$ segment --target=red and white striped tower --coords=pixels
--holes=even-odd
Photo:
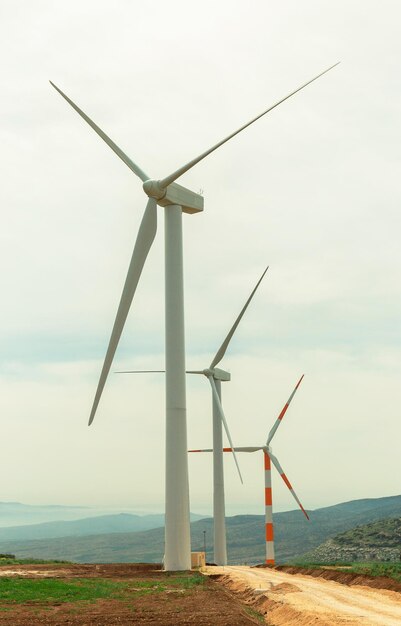
[[[273,518],[272,495],[271,465],[270,457],[264,449],[264,459],[265,481],[265,527],[266,549],[266,564],[274,565],[275,561],[274,548],[274,539]]]

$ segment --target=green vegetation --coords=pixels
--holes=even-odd
[[[170,585],[181,587],[185,589],[190,589],[200,585],[204,585],[207,579],[203,575],[198,572],[195,572],[188,576],[183,576],[179,574],[168,574]]]
[[[162,592],[173,589],[180,589],[184,592],[189,591],[199,585],[205,584],[205,579],[201,574],[187,575],[189,576],[175,575],[165,576],[159,580],[147,581],[140,580],[118,581],[96,578],[84,578],[73,580],[47,579],[7,578],[0,578],[0,605],[32,603],[37,604],[75,602],[94,602],[98,599],[110,599],[129,600],[136,596]]]
[[[401,517],[396,518],[384,519],[372,523],[356,527],[346,532],[340,534],[335,537],[335,542],[341,546],[353,544],[363,547],[371,547],[375,548],[379,547],[394,548],[398,549],[400,545],[401,535]]]
[[[352,564],[348,571],[359,574],[362,574],[370,576],[383,576],[392,578],[397,581],[401,583],[401,562],[395,562],[391,563],[385,562],[370,562],[362,563],[358,562]]]
[[[129,583],[124,583],[98,579],[79,579],[67,582],[59,579],[37,579],[15,578],[0,578],[0,602],[5,603],[22,604],[28,602],[41,604],[45,603],[60,602],[93,601],[99,598],[121,598],[124,591]]]
[[[145,595],[151,593],[158,593],[174,589],[176,590],[189,591],[200,585],[204,585],[206,582],[206,578],[197,572],[189,576],[185,576],[178,574],[167,574],[160,582],[156,581],[138,581],[136,580],[132,582],[133,586],[128,589],[134,596]]]
[[[247,614],[251,617],[256,618],[260,623],[265,624],[267,624],[263,615],[257,611],[249,607],[246,607],[245,610]]]
[[[298,558],[298,562],[331,564],[329,563],[359,562],[395,562],[399,559],[401,546],[401,516],[390,518],[380,519],[376,521],[358,526],[336,535],[312,550]]]

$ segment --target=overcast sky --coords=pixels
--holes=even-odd
[[[223,400],[235,445],[263,445],[270,428],[302,372],[306,376],[273,442],[273,448],[306,508],[314,508],[352,499],[400,494],[400,311],[401,307],[400,184],[400,2],[300,0],[268,1],[96,1],[0,0],[1,99],[0,362],[1,476],[0,501],[96,505],[152,511],[164,509],[164,376],[110,376],[94,424],[88,429],[87,420],[145,201],[140,182],[49,85],[50,78],[74,100],[152,177],[161,178],[339,59],[341,64],[228,143],[182,178],[179,183],[205,194],[204,214],[184,215],[187,367],[206,368],[267,263],[271,266],[221,365],[232,373],[232,382],[223,384]],[[113,368],[162,368],[164,364],[163,214],[159,208],[159,232],[145,268]],[[245,486],[240,485],[232,458],[225,458],[227,513],[263,513],[263,456],[259,453],[240,457]],[[198,448],[211,446],[211,394],[205,378],[188,378],[188,446]],[[189,459],[191,511],[212,512],[211,456]],[[289,492],[275,476],[274,510],[295,508]]]

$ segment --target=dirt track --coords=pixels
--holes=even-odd
[[[401,594],[397,592],[360,586],[350,587],[336,582],[299,574],[294,575],[271,569],[260,569],[236,566],[208,568],[208,573],[212,575],[220,574],[222,583],[229,589],[240,593],[247,602],[266,615],[267,622],[273,626],[336,626],[340,625],[357,626],[401,626]]]

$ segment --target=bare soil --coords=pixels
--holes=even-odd
[[[207,572],[240,598],[265,616],[267,622],[273,626],[401,626],[401,594],[397,591],[365,585],[365,576],[358,585],[357,578],[337,581],[294,571],[290,573],[278,568],[255,568],[235,566],[207,568]],[[337,572],[348,578],[349,573]],[[395,582],[390,579],[390,585]]]
[[[141,578],[159,578],[166,575],[161,568],[160,564],[139,563],[137,564],[57,564],[11,565],[0,566],[0,576],[22,576],[32,578],[44,577],[72,579],[73,578],[107,578],[112,579]]]
[[[0,626],[115,626],[134,625],[184,626],[188,625],[207,626],[250,626],[260,623],[240,600],[224,587],[206,578],[205,584],[195,586],[190,589],[170,589],[159,593],[133,594],[132,598],[121,600],[102,599],[91,602],[33,602],[22,604],[10,604],[0,600]],[[36,565],[6,566],[0,567],[0,576],[31,578],[56,578],[66,580],[77,578],[97,578],[128,581],[132,580],[135,589],[135,580],[160,582],[169,575],[160,570],[160,565],[145,564],[55,565]],[[194,576],[190,571],[182,576]]]

